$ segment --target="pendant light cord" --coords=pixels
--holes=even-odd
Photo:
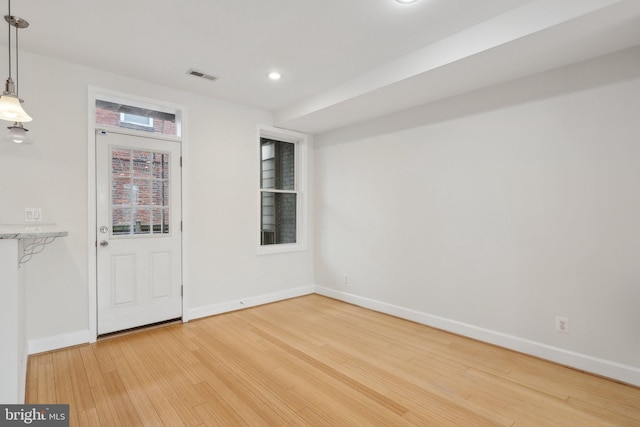
[[[16,56],[15,60],[16,64],[16,71],[15,88],[15,93],[19,100],[19,56],[18,35],[18,27],[16,24],[15,31],[15,36],[16,52]]]
[[[9,59],[8,64],[9,62],[9,79],[11,79],[11,69],[12,71],[11,62],[11,24],[9,21],[8,30],[8,47]],[[8,14],[10,20],[11,14],[11,0],[8,0]]]

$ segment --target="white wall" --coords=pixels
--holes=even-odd
[[[257,124],[271,124],[271,114],[36,55],[21,52],[21,95],[34,121],[27,125],[35,145],[0,144],[0,223],[21,223],[25,207],[42,207],[45,222],[57,223],[70,231],[69,237],[59,239],[26,264],[29,340],[45,340],[88,330],[87,85],[185,105],[188,113],[187,194],[184,278],[194,316],[264,300],[263,295],[290,295],[314,282],[342,296],[348,294],[443,320],[442,326],[458,324],[545,347],[623,367],[622,372],[640,372],[639,310],[640,196],[640,49],[635,49],[315,137],[315,243],[305,252],[257,257],[255,251],[257,212]],[[571,333],[565,336],[554,331],[554,315],[569,316]],[[343,273],[350,275],[350,284],[342,285]],[[640,383],[640,375],[629,381]]]
[[[256,256],[257,198],[257,125],[272,123],[272,115],[267,112],[223,102],[21,51],[20,96],[25,99],[24,108],[35,119],[27,125],[33,146],[0,142],[0,223],[23,223],[25,207],[41,207],[45,223],[56,223],[69,231],[69,237],[59,239],[26,264],[28,299],[28,338],[33,341],[43,340],[49,342],[37,347],[55,346],[82,339],[89,327],[88,310],[88,186],[87,181],[88,163],[88,85],[186,106],[188,144],[185,193],[189,198],[184,209],[186,234],[184,283],[189,297],[189,309],[205,315],[213,307],[250,297],[288,293],[291,289],[312,285],[312,251],[272,256]],[[6,70],[6,63],[0,63],[0,70]]]
[[[214,117],[220,117],[220,110],[208,99],[195,108],[189,108],[189,123],[194,124],[199,123],[202,131],[199,137],[189,134],[189,165],[190,199],[186,219],[189,225],[189,261],[190,305],[197,309],[192,315],[199,316],[269,301],[254,298],[304,286],[310,287],[303,292],[312,292],[313,276],[312,240],[306,251],[256,256],[257,241],[259,168],[257,144],[259,132],[257,124],[259,119],[264,125],[270,116],[260,118],[244,115],[225,114],[219,123],[214,122]]]
[[[418,319],[485,339],[640,384],[640,221],[640,49],[634,49],[321,135],[315,137],[316,220],[315,281],[327,294]],[[560,315],[570,318],[570,334],[555,333],[554,317]],[[343,275],[348,273],[350,284],[343,284]]]

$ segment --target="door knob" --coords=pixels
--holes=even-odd
[[[109,242],[105,240],[104,240],[100,242],[100,246],[101,246],[105,247],[109,245]]]

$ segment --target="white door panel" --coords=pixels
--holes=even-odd
[[[180,144],[176,142],[108,132],[98,131],[96,135],[97,170],[97,261],[98,335],[172,319],[182,317],[181,272],[181,241],[180,220],[181,216],[180,175]]]

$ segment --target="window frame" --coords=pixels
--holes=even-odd
[[[92,343],[97,341],[97,262],[96,239],[97,221],[96,208],[98,195],[96,189],[96,147],[95,143],[96,133],[103,129],[118,133],[122,133],[144,137],[150,137],[149,133],[120,127],[96,123],[96,104],[98,100],[114,103],[120,103],[167,113],[175,115],[176,135],[154,134],[153,138],[180,143],[180,156],[183,161],[179,172],[181,176],[181,192],[182,196],[179,214],[183,220],[186,207],[191,199],[189,191],[189,174],[185,172],[189,169],[189,154],[188,109],[186,105],[175,103],[169,101],[149,98],[95,86],[87,85],[87,178],[88,183],[87,190],[88,200],[87,209],[88,213],[86,246],[88,255],[87,263],[88,277],[88,297],[87,302],[89,323],[88,328],[88,340]],[[181,230],[183,267],[182,271],[183,281],[191,259],[189,223],[185,222]],[[189,282],[185,280],[183,290],[183,322],[187,322],[194,317],[190,304],[191,296]]]
[[[95,88],[90,94],[89,122],[92,126],[91,133],[96,129],[104,129],[109,131],[159,139],[180,142],[183,146],[186,139],[185,124],[186,107],[176,104],[162,103],[155,101],[103,89]],[[96,122],[96,102],[101,101],[114,104],[118,104],[165,113],[171,114],[175,116],[176,135],[155,132],[150,136],[150,131],[101,123]]]
[[[306,251],[307,223],[308,208],[306,195],[307,179],[307,162],[308,136],[302,133],[268,126],[259,126],[258,131],[256,171],[257,179],[257,254],[262,255],[301,251]],[[262,218],[262,196],[264,192],[272,193],[296,194],[296,242],[264,245],[262,243],[262,232],[261,228]],[[294,173],[295,181],[294,190],[263,189],[261,175],[262,147],[261,138],[266,138],[278,141],[294,144]]]

